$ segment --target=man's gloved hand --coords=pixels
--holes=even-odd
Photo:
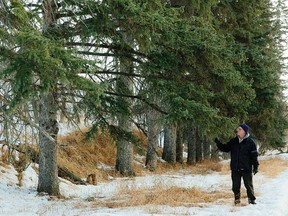
[[[258,174],[258,167],[255,167],[254,166],[253,171],[254,176],[257,172]]]
[[[221,143],[219,139],[217,138],[216,137],[214,141],[216,144],[220,144]]]

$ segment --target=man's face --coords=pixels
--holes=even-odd
[[[246,134],[242,127],[238,127],[237,130],[237,135],[242,139]]]

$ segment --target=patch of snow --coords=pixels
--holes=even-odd
[[[190,188],[195,187],[199,189],[211,192],[212,191],[230,190],[231,186],[231,180],[230,173],[224,174],[211,171],[210,173],[205,175],[193,174],[188,170],[184,169],[180,171],[161,175],[150,175],[132,178],[112,178],[113,181],[96,185],[76,185],[64,179],[60,179],[60,188],[61,194],[68,198],[63,200],[52,199],[47,196],[41,196],[37,194],[37,183],[38,179],[35,164],[31,164],[23,174],[23,187],[16,186],[18,182],[16,170],[11,165],[0,166],[0,215],[30,216],[39,215],[49,216],[60,215],[90,215],[108,216],[117,215],[130,216],[139,215],[143,216],[150,215],[186,215],[209,216],[227,215],[238,216],[248,215],[259,216],[288,216],[287,206],[288,200],[288,169],[273,179],[266,177],[260,173],[254,176],[254,185],[257,196],[257,205],[249,205],[237,207],[232,205],[233,199],[233,194],[231,190],[231,204],[222,205],[203,203],[196,207],[192,207],[178,206],[179,207],[149,205],[145,206],[118,208],[97,207],[93,206],[93,200],[108,200],[113,197],[117,196],[119,191],[124,189],[139,189],[144,188],[148,190],[157,187],[171,187],[175,186],[185,188]],[[288,160],[288,154],[280,154],[260,157],[260,160],[269,157],[274,158],[278,157],[283,159]],[[248,200],[242,199],[243,204]],[[227,160],[222,163],[227,163]]]
[[[114,167],[112,166],[107,165],[101,162],[98,162],[96,167],[98,168],[96,169],[103,170],[114,170]]]

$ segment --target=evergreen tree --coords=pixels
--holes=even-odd
[[[241,56],[240,62],[234,62],[235,67],[252,87],[255,93],[255,98],[246,110],[246,114],[241,117],[240,121],[246,121],[251,126],[253,135],[265,146],[269,145],[282,147],[283,143],[283,137],[284,129],[288,126],[284,116],[285,109],[283,104],[282,89],[280,78],[283,69],[281,57],[281,32],[279,22],[275,16],[272,4],[269,0],[259,1],[253,1],[219,1],[215,14],[220,22],[220,27],[229,37],[233,45],[233,51]],[[245,90],[238,92],[241,97],[247,97],[247,91]]]
[[[58,28],[58,13],[57,11],[58,5],[53,1],[46,0],[43,5],[44,9],[44,14],[34,12],[26,8],[25,4],[20,1],[14,1],[2,2],[4,6],[0,8],[1,28],[1,37],[0,58],[5,67],[1,71],[1,78],[9,79],[13,91],[11,101],[9,105],[8,114],[12,115],[16,108],[23,104],[29,104],[31,101],[40,100],[39,119],[39,126],[35,122],[35,118],[28,121],[39,129],[39,142],[40,148],[38,192],[46,192],[51,195],[60,195],[59,189],[57,157],[57,137],[58,131],[57,120],[57,116],[59,109],[59,87],[64,88],[67,86],[89,92],[92,88],[94,95],[98,94],[97,85],[78,75],[83,69],[88,67],[92,68],[95,66],[90,61],[79,58],[70,50],[65,47],[63,38],[53,32]],[[41,8],[41,4],[35,11]],[[43,26],[42,31],[39,26]],[[44,21],[41,21],[42,16]]]
[[[60,195],[58,175],[57,150],[57,137],[59,129],[57,119],[57,79],[50,81],[47,91],[41,95],[40,105],[39,122],[39,126],[53,138],[53,140],[49,139],[47,136],[40,131],[39,135],[39,176],[37,192],[46,192],[49,194],[58,196]],[[48,0],[43,2],[44,6],[44,11],[43,18],[44,16],[43,29],[42,27],[44,36],[48,31],[49,33],[50,28],[56,25],[57,6],[55,2],[50,0]],[[40,78],[40,85],[45,85],[47,81]]]
[[[269,1],[231,1],[225,0],[193,1],[189,0],[173,1],[116,0],[90,1],[65,0],[56,5],[54,1],[46,0],[43,5],[38,2],[32,5],[26,5],[21,0],[1,1],[0,16],[0,59],[4,67],[1,71],[1,78],[9,79],[13,90],[12,101],[9,105],[10,114],[19,105],[36,101],[42,102],[39,112],[40,129],[40,144],[52,147],[54,154],[57,141],[57,114],[67,106],[65,99],[69,95],[72,108],[70,117],[74,120],[77,114],[82,112],[94,123],[88,135],[93,135],[101,126],[109,128],[119,145],[116,167],[124,176],[133,174],[132,162],[133,154],[131,142],[138,142],[131,130],[136,125],[134,109],[135,99],[140,105],[144,104],[163,115],[151,124],[151,116],[158,116],[154,113],[150,116],[148,132],[152,131],[149,137],[150,142],[147,154],[147,163],[155,165],[155,137],[161,125],[170,128],[168,143],[173,143],[168,151],[164,151],[163,157],[174,163],[176,159],[176,128],[172,125],[189,125],[190,131],[187,137],[189,145],[188,163],[193,163],[196,158],[202,159],[202,152],[196,155],[196,143],[208,142],[217,135],[230,136],[229,128],[233,128],[243,121],[247,121],[256,137],[265,143],[281,146],[286,122],[282,100],[280,77],[282,71],[280,38],[281,34]],[[53,176],[55,180],[55,162],[53,158]],[[54,188],[52,193],[59,194]],[[37,112],[33,120],[37,119]]]

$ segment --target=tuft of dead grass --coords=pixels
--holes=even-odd
[[[180,163],[173,164],[165,163],[159,163],[157,164],[157,168],[154,172],[154,174],[162,174],[173,171],[173,172],[178,171],[185,170],[186,175],[187,174],[197,174],[204,175],[211,174],[211,172],[216,172],[225,173],[225,174],[230,171],[229,163],[225,164],[219,163],[218,161],[204,160],[202,162],[196,163],[192,165],[188,165],[187,163],[180,164]]]
[[[8,147],[7,149],[5,145],[2,145],[1,150],[0,148],[1,158],[2,163],[9,164],[8,160],[9,154]]]
[[[224,172],[228,170],[226,165],[224,165],[218,162],[218,161],[205,160],[201,162],[196,164],[192,169],[194,169],[197,174],[208,174],[212,172]]]
[[[195,187],[191,188],[171,187],[162,187],[157,186],[148,189],[146,188],[140,188],[142,189],[132,187],[129,190],[126,186],[123,190],[119,190],[119,193],[113,198],[108,201],[96,201],[93,205],[94,207],[105,206],[103,207],[115,208],[136,206],[157,205],[166,205],[175,207],[178,206],[193,207],[209,203],[227,204],[229,198],[231,201],[231,192],[215,191],[204,191],[199,189]]]
[[[58,139],[59,143],[61,143],[58,153],[58,163],[71,171],[81,178],[87,178],[88,175],[92,174],[96,174],[97,181],[107,181],[109,173],[110,175],[112,171],[101,170],[97,169],[97,164],[101,163],[110,166],[115,166],[116,151],[116,147],[114,142],[107,132],[103,131],[98,134],[96,138],[86,142],[85,133],[78,131],[76,131],[65,136],[60,136]],[[84,132],[88,130],[87,128]]]
[[[259,173],[262,173],[268,177],[273,178],[277,177],[278,175],[288,168],[288,161],[278,158],[271,158],[267,159],[261,160],[259,162]]]
[[[107,131],[100,131],[93,139],[86,143],[85,132],[89,131],[87,128],[81,131],[76,131],[64,136],[59,136],[58,141],[60,143],[60,147],[58,153],[58,161],[59,165],[63,166],[78,176],[78,177],[85,178],[92,174],[96,174],[97,182],[103,182],[107,181],[109,175],[116,177],[120,177],[120,174],[115,172],[113,169],[116,163],[116,143]],[[141,146],[136,146],[134,151],[144,151],[146,148],[146,138],[143,133],[136,130],[132,132],[138,137],[142,144]],[[134,163],[134,170],[136,175],[140,176],[145,174],[145,169],[143,169],[144,159],[139,159],[138,163]],[[113,168],[109,170],[101,169],[97,169],[97,164],[103,167],[102,165],[107,165]]]

